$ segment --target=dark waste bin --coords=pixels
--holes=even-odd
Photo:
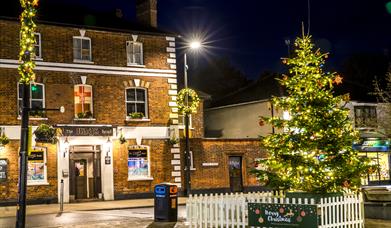
[[[163,184],[159,184],[154,187],[154,209],[155,221],[158,222],[177,222],[178,204],[178,198],[177,194],[178,190],[176,185],[175,184],[167,183],[161,183]]]

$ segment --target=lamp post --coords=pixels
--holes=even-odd
[[[189,137],[189,113],[185,112],[184,114],[185,128],[185,175],[186,191],[184,195],[189,196],[191,189],[191,177],[190,172],[191,158],[190,154]],[[187,56],[185,51],[184,56],[184,84],[185,88],[188,88],[188,81],[187,72],[188,68],[187,61]],[[202,44],[198,41],[194,41],[189,44],[190,49],[195,50],[200,48]],[[188,95],[186,95],[185,100],[186,105],[188,106]]]

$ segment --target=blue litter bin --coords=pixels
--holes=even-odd
[[[178,190],[176,184],[166,183],[155,185],[154,190],[154,214],[156,222],[177,222],[178,206]]]

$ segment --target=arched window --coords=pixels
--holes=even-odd
[[[86,85],[82,84],[80,85],[75,85],[74,88],[74,98],[75,108],[74,106],[75,113],[75,117],[80,119],[87,118],[93,118],[93,97],[92,86],[90,85]]]
[[[135,87],[137,88],[128,88],[127,87],[125,97],[126,95],[126,110],[127,118],[137,119],[148,118],[147,101],[147,89],[143,88]]]

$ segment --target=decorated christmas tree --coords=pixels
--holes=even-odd
[[[289,67],[289,75],[283,75],[279,82],[287,91],[287,97],[274,97],[272,101],[275,107],[289,114],[284,117],[274,117],[270,118],[262,117],[264,121],[281,130],[281,133],[272,134],[262,139],[262,144],[268,152],[268,158],[259,161],[258,168],[253,171],[260,180],[272,188],[315,193],[342,192],[349,189],[354,191],[358,189],[361,183],[361,178],[365,176],[371,169],[367,159],[359,156],[352,146],[354,141],[358,140],[358,133],[353,129],[351,121],[348,117],[349,110],[343,106],[348,102],[349,95],[337,96],[333,94],[333,86],[342,83],[342,77],[335,73],[324,72],[322,68],[328,55],[316,50],[311,40],[311,36],[303,34],[303,38],[298,38],[295,42],[295,51],[292,58],[284,58],[283,63]]]

